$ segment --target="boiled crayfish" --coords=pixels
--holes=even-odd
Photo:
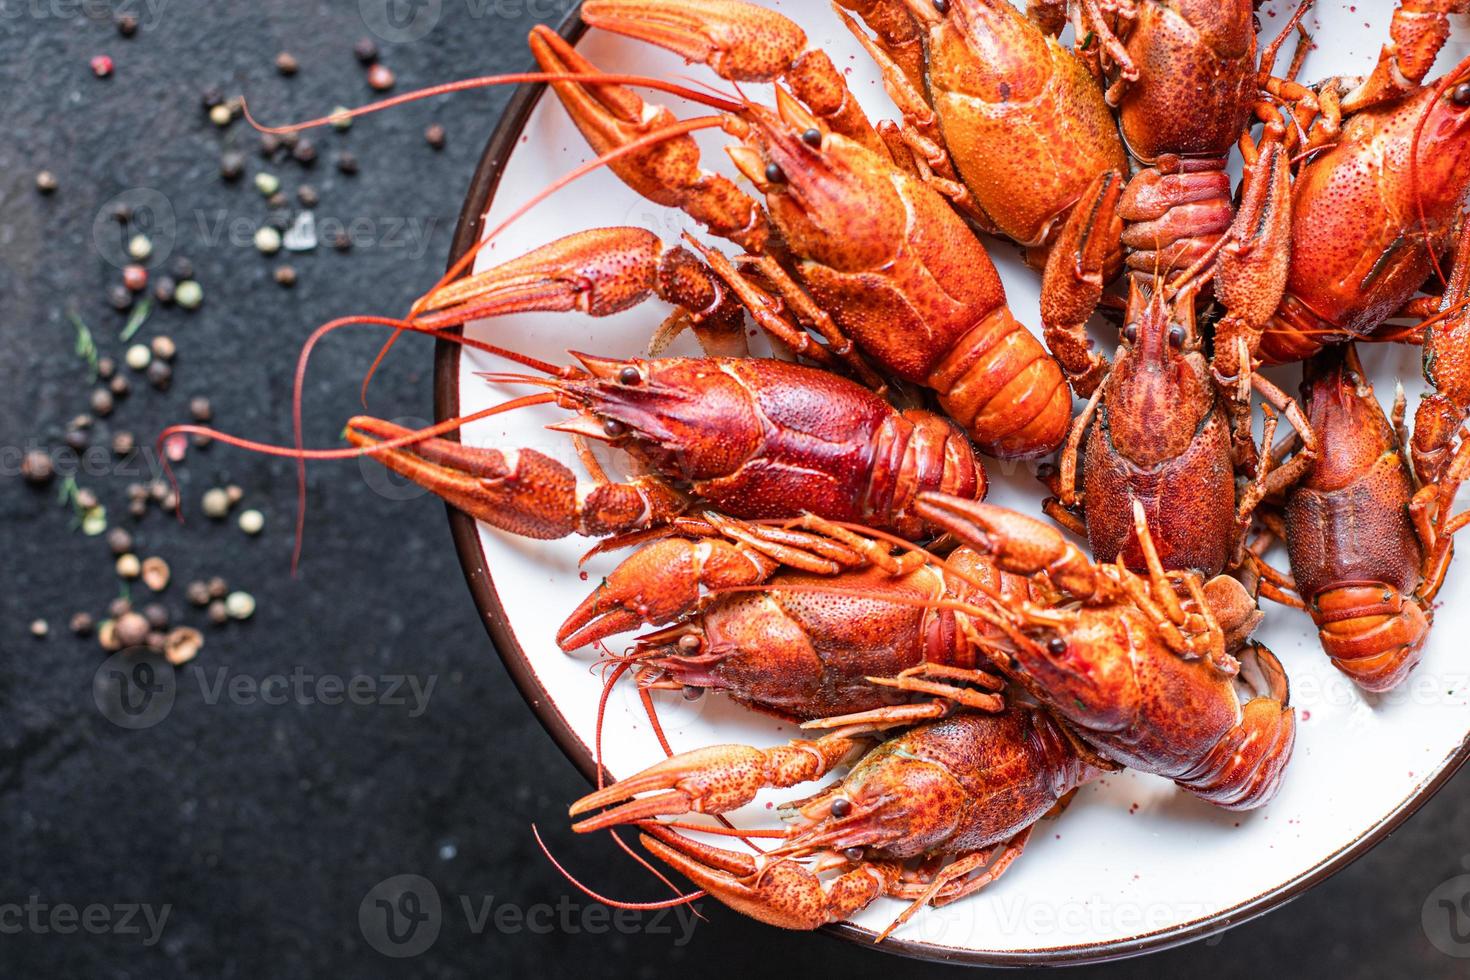
[[[888,928],[890,932],[926,903],[942,905],[973,893],[998,877],[1019,855],[1034,824],[1095,772],[1075,738],[1045,710],[1016,706],[998,714],[968,713],[919,725],[872,747],[873,726],[851,726],[818,738],[769,749],[737,745],[714,746],[678,755],[578,801],[571,809],[577,831],[590,832],[630,822],[643,828],[642,844],[726,905],[768,924],[791,929],[813,929],[848,916],[886,895],[914,903]],[[703,844],[653,820],[659,816],[697,813],[722,814],[748,803],[764,788],[786,788],[821,777],[848,761],[852,771],[835,785],[792,807],[796,819],[778,848],[756,856]]]
[[[1302,482],[1286,493],[1284,511],[1272,525],[1286,539],[1292,576],[1283,576],[1261,563],[1263,595],[1306,609],[1319,629],[1319,640],[1335,666],[1366,690],[1380,692],[1396,687],[1419,662],[1432,620],[1434,599],[1444,582],[1452,552],[1452,535],[1466,524],[1464,515],[1451,515],[1455,494],[1470,471],[1470,444],[1464,444],[1436,483],[1416,477],[1402,430],[1404,402],[1396,403],[1394,424],[1385,417],[1362,370],[1354,346],[1326,349],[1307,364],[1303,388],[1304,407],[1325,448]]]
[[[1263,377],[1253,374],[1250,384],[1286,415],[1303,440],[1303,451],[1281,467],[1261,466],[1252,480],[1236,479],[1243,458],[1232,442],[1232,423],[1217,390],[1196,324],[1194,294],[1188,290],[1167,303],[1161,283],[1147,299],[1134,282],[1118,355],[1076,422],[1050,481],[1057,499],[1046,508],[1058,521],[1088,538],[1094,556],[1103,562],[1119,558],[1135,571],[1146,569],[1145,550],[1135,531],[1134,508],[1142,508],[1164,567],[1214,576],[1243,559],[1243,549],[1252,514],[1262,499],[1296,482],[1315,456],[1319,441],[1297,404]],[[1077,480],[1078,454],[1086,437],[1081,490]],[[1274,414],[1267,423],[1274,432]]]
[[[1419,85],[1448,33],[1447,14],[1468,9],[1463,0],[1444,3],[1405,3],[1394,15],[1393,37],[1372,76],[1341,97],[1346,116],[1327,111],[1346,83],[1336,79],[1322,83],[1324,117],[1304,138],[1310,157],[1299,169],[1293,188],[1291,256],[1284,297],[1271,315],[1258,323],[1222,322],[1216,345],[1225,352],[1244,347],[1270,364],[1302,360],[1328,345],[1359,339],[1423,341],[1425,348],[1424,376],[1435,390],[1425,396],[1416,415],[1414,451],[1434,478],[1447,466],[1456,433],[1470,408],[1470,367],[1466,307],[1470,238],[1463,215],[1470,202],[1470,61],[1464,61],[1434,84]],[[1443,296],[1415,297],[1438,274],[1448,284]],[[1386,320],[1408,316],[1419,324],[1384,329]],[[1452,253],[1455,269],[1445,276],[1440,262]],[[1221,362],[1222,383],[1234,384],[1228,365]]]
[[[1164,776],[1198,797],[1231,810],[1262,806],[1276,794],[1295,741],[1295,712],[1289,707],[1287,678],[1274,654],[1246,639],[1262,617],[1237,580],[1222,575],[1204,582],[1198,574],[1165,572],[1154,549],[1141,507],[1135,507],[1135,531],[1147,558],[1147,578],[1114,564],[1096,565],[1052,527],[1004,508],[930,493],[921,495],[916,506],[927,519],[994,560],[1003,571],[1041,577],[1071,603],[993,605],[989,618],[1006,636],[997,644],[989,633],[977,641],[993,652],[993,663],[1067,723],[1103,756],[1134,769]],[[1242,706],[1235,689],[1245,662],[1259,692]]]
[[[874,565],[847,567],[834,576],[783,568],[756,591],[717,591],[695,610],[695,589],[686,588],[692,614],[666,629],[639,637],[625,659],[638,666],[640,687],[716,691],[760,709],[802,721],[881,709],[885,724],[944,716],[957,706],[996,711],[1003,702],[996,693],[1002,686],[954,609],[942,604],[946,599],[964,603],[977,588],[1013,599],[1028,595],[1028,579],[999,571],[991,560],[968,548],[959,548],[940,564],[929,562],[899,571]],[[680,558],[689,545],[675,538],[650,544],[613,572],[568,621],[577,631],[565,646],[573,647],[605,638],[609,630],[622,626],[627,597],[661,592],[683,575]],[[930,696],[926,703],[905,703],[912,694]]]
[[[988,454],[1015,459],[1045,455],[1062,443],[1070,416],[1070,396],[1057,364],[1007,307],[999,276],[975,233],[928,181],[896,165],[891,157],[778,88],[775,110],[748,102],[727,117],[727,130],[741,141],[729,151],[738,169],[764,197],[764,208],[747,198],[726,221],[705,223],[748,249],[726,284],[737,293],[756,281],[843,357],[854,344],[886,374],[936,390],[940,404]],[[649,37],[708,61],[731,78],[763,77],[788,71],[787,58],[767,59],[772,49],[751,39],[789,35],[784,27],[770,28],[772,14],[733,32],[692,14],[723,9],[749,18],[761,9],[731,2],[702,2],[689,12],[682,5],[602,0],[583,9],[590,22]],[[625,144],[661,125],[665,118],[624,87],[559,81],[554,86],[573,118],[595,147]],[[650,161],[640,153],[613,168],[634,190],[700,217],[706,190],[717,183],[689,154]],[[538,61],[547,71],[589,72],[593,68],[553,32],[532,33]],[[1107,252],[1104,236],[1096,236],[1079,247]],[[776,337],[806,352],[799,338],[776,330]],[[745,57],[760,58],[760,69],[746,65]]]

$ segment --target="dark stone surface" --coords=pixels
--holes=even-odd
[[[316,132],[317,165],[271,164],[289,192],[306,179],[322,191],[318,218],[365,219],[368,241],[352,251],[290,256],[301,278],[292,292],[272,282],[273,261],[215,234],[221,218],[258,222],[268,210],[248,179],[262,167],[253,133],[240,122],[222,132],[204,120],[198,98],[208,85],[247,95],[266,120],[295,120],[370,96],[351,48],[366,32],[358,2],[0,0],[0,294],[4,299],[0,416],[5,471],[0,483],[0,824],[0,903],[171,905],[160,942],[114,933],[96,936],[0,917],[0,972],[7,976],[344,976],[697,975],[936,975],[941,971],[827,940],[766,930],[711,904],[688,944],[666,935],[472,928],[458,898],[527,910],[540,903],[588,908],[536,851],[529,825],[545,827],[562,859],[610,895],[656,898],[656,887],[604,841],[570,840],[563,807],[585,788],[516,694],[475,619],[437,501],[383,497],[349,463],[313,466],[307,555],[299,578],[290,578],[293,466],[219,446],[193,451],[180,473],[190,521],[183,528],[155,511],[135,526],[139,553],[164,555],[175,573],[166,600],[179,620],[204,624],[182,597],[187,580],[216,573],[259,599],[253,621],[211,630],[197,664],[180,672],[175,707],[156,727],[126,732],[101,717],[90,690],[103,655],[65,629],[74,610],[101,614],[118,589],[105,543],[72,529],[70,511],[16,479],[17,447],[58,446],[67,418],[86,410],[89,390],[66,311],[89,323],[104,354],[122,355],[106,291],[118,279],[104,207],[117,195],[153,187],[176,216],[172,253],[192,258],[207,296],[202,311],[157,310],[138,335],[171,334],[179,349],[172,390],[160,395],[140,378],[101,431],[132,430],[144,444],[166,423],[187,419],[189,397],[207,393],[224,429],[275,443],[289,440],[288,388],[296,351],[310,326],[347,312],[396,312],[439,274],[466,183],[507,92],[465,94],[359,121],[348,134]],[[1463,775],[1373,854],[1285,909],[1205,943],[1098,971],[1113,976],[1258,977],[1282,970],[1336,978],[1465,975],[1465,962],[1437,953],[1420,929],[1420,910],[1433,887],[1463,870],[1470,783]],[[400,88],[525,66],[522,37],[534,19],[558,20],[563,10],[535,0],[443,0],[439,22],[423,41],[379,44]],[[427,876],[445,899],[444,929],[429,952],[392,961],[370,948],[358,926],[358,907],[377,882],[404,872]],[[436,685],[422,715],[394,705],[267,704],[259,696],[212,696],[221,671],[256,682],[273,675],[411,676]],[[309,445],[332,445],[357,404],[356,382],[383,335],[363,330],[333,336],[314,358],[307,399]],[[429,416],[430,346],[404,340],[374,385],[372,406],[388,416]],[[234,481],[267,516],[266,532],[254,540],[199,515],[203,489]],[[80,478],[125,526],[127,472],[108,460]],[[139,13],[142,27],[132,41],[87,12],[121,7]],[[225,185],[216,175],[222,149],[247,150],[247,180]],[[421,136],[431,120],[447,125],[448,148],[435,154]],[[331,162],[341,147],[356,153],[362,173],[343,177]],[[113,78],[94,79],[87,61],[102,51],[116,59]],[[272,58],[286,48],[300,60],[295,78],[280,77]],[[60,191],[42,198],[32,183],[40,168],[57,174]],[[31,639],[28,622],[49,619],[51,638]],[[93,240],[98,214],[111,245]]]

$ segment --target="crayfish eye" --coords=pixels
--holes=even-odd
[[[624,435],[627,431],[626,425],[618,420],[609,418],[603,421],[603,430],[607,436],[614,438]]]
[[[1175,324],[1170,327],[1168,334],[1168,341],[1171,347],[1177,350],[1183,347],[1185,339],[1186,331],[1181,325]]]
[[[702,645],[702,641],[698,635],[693,633],[687,633],[679,638],[678,645],[681,651],[688,654],[697,653],[700,649]]]
[[[934,9],[941,15],[946,15],[949,10],[949,0],[933,0]]]
[[[1060,656],[1066,652],[1067,648],[1067,644],[1065,640],[1060,637],[1052,637],[1047,643],[1048,652],[1054,656]]]
[[[822,135],[820,130],[816,128],[809,128],[801,134],[802,141],[807,145],[814,148],[820,148],[822,141]]]
[[[1462,107],[1470,107],[1470,82],[1465,82],[1457,85],[1452,89],[1450,97],[1452,102],[1456,105]]]
[[[844,797],[840,797],[832,801],[831,808],[831,812],[832,816],[840,819],[847,816],[852,810],[852,802]]]
[[[682,697],[687,701],[694,701],[699,699],[706,693],[704,688],[692,685],[685,685],[682,689]]]
[[[631,365],[622,368],[619,373],[619,381],[623,384],[631,386],[637,385],[642,381],[641,374],[637,368]]]
[[[765,177],[768,184],[781,184],[786,182],[786,175],[782,169],[778,164],[772,162],[767,164],[765,171]]]
[[[1137,342],[1138,334],[1138,323],[1130,322],[1123,327],[1122,334],[1124,341],[1131,345]]]

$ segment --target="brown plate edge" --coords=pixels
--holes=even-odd
[[[1470,756],[1469,735],[1436,773],[1383,820],[1304,875],[1230,909],[1167,930],[1118,941],[1049,949],[1007,952],[983,952],[895,938],[873,947],[879,951],[924,960],[992,967],[1029,967],[1096,963],[1124,959],[1182,945],[1247,922],[1293,900],[1359,858],[1398,827],[1444,786]],[[596,765],[587,747],[573,731],[541,683],[512,632],[487,567],[476,521],[461,512],[446,506],[453,540],[470,592],[492,642],[523,698],[564,754],[590,782],[596,782]],[[503,174],[504,166],[545,87],[537,83],[518,86],[489,140],[472,179],[451,245],[451,265],[477,242],[483,233],[483,217]],[[435,345],[434,406],[436,422],[459,415],[459,345],[441,340]],[[874,931],[845,922],[826,927],[821,931],[850,942],[873,945]],[[574,44],[588,28],[575,7],[558,27],[558,33]]]

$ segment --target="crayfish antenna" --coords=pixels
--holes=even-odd
[[[545,857],[566,880],[584,894],[595,901],[613,908],[646,911],[673,908],[689,904],[705,896],[706,892],[702,890],[680,895],[672,899],[658,902],[637,903],[621,901],[604,896],[584,884],[563,867],[561,863],[552,855],[540,835],[537,826],[533,823],[531,827],[534,839]]]
[[[467,424],[530,405],[553,402],[556,396],[552,392],[524,397],[468,415],[449,419],[416,431],[407,430],[384,441],[335,449],[308,449],[275,445],[241,437],[208,426],[193,424],[172,425],[161,431],[154,442],[163,464],[165,475],[177,496],[178,486],[177,477],[162,448],[169,439],[176,436],[200,436],[255,453],[299,461],[335,461],[380,455],[423,442],[457,430]],[[303,510],[298,512],[292,572],[296,572],[296,562],[300,554],[305,515]],[[182,522],[182,508],[176,512]]]
[[[434,85],[353,108],[336,110],[332,114],[297,123],[280,126],[266,126],[258,122],[251,113],[246,99],[240,98],[242,114],[249,125],[263,134],[284,135],[334,124],[437,96],[513,84],[564,82],[577,82],[587,84],[618,84],[653,89],[728,112],[738,112],[741,104],[716,90],[701,91],[651,76],[631,74],[613,74],[581,72],[521,72],[478,77]]]

